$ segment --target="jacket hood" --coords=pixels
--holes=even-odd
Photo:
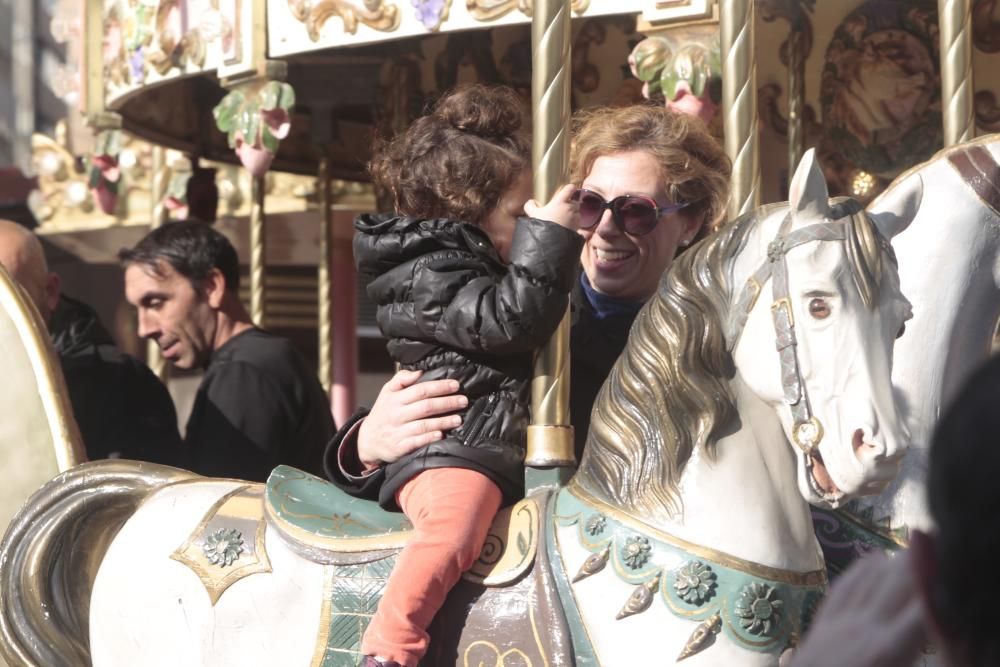
[[[400,264],[435,251],[445,249],[465,250],[498,263],[502,263],[496,250],[486,233],[472,224],[446,218],[424,219],[388,214],[362,214],[356,218],[354,225],[356,232],[353,243],[355,262],[360,271],[369,277],[379,275]]]
[[[50,333],[54,346],[60,356],[67,356],[91,346],[113,344],[113,338],[101,323],[95,311],[88,305],[66,296],[61,296],[50,322]]]

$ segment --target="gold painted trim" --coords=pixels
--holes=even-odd
[[[496,655],[495,667],[504,667],[509,656],[518,656],[524,660],[524,667],[533,667],[533,663],[528,655],[521,650],[515,647],[502,652],[495,643],[484,640],[477,640],[468,645],[463,655],[463,661],[464,667],[470,667],[469,656],[473,649],[479,646],[484,646],[493,651]],[[483,667],[484,663],[480,661],[475,667]]]
[[[791,304],[788,297],[783,297],[771,303],[771,311],[776,314],[780,310],[784,310],[786,313],[789,328],[794,326],[794,316]]]
[[[322,667],[326,656],[330,633],[330,623],[333,606],[335,571],[333,566],[324,566],[324,589],[319,621],[320,626],[310,667]]]
[[[68,400],[68,390],[47,330],[38,311],[22,289],[0,265],[0,308],[10,317],[31,366],[53,445],[58,472],[63,472],[87,460],[82,439]]]
[[[409,540],[412,530],[401,531],[360,538],[342,538],[320,537],[306,530],[290,524],[277,517],[270,503],[264,502],[264,513],[268,521],[283,538],[291,542],[328,551],[343,553],[354,553],[395,549],[401,549]]]
[[[540,637],[535,616],[535,610],[533,605],[529,605],[529,620],[531,625],[532,631],[538,650],[543,662],[543,667],[549,667],[549,662],[542,643]]]
[[[749,314],[755,307],[761,292],[762,288],[761,284],[753,277],[752,277],[747,280],[746,289],[749,289],[751,293],[745,312]]]
[[[228,588],[237,582],[253,574],[270,573],[272,569],[266,550],[265,541],[267,523],[260,512],[255,511],[261,506],[263,499],[263,488],[249,484],[244,484],[226,493],[210,507],[201,521],[185,542],[172,553],[170,558],[188,567],[199,577],[208,594],[213,608]],[[254,560],[240,565],[233,566],[220,577],[218,573],[219,568],[215,565],[206,566],[202,561],[207,561],[200,546],[195,547],[195,543],[202,540],[207,525],[216,518],[226,504],[236,510],[230,518],[256,521]],[[238,496],[248,490],[259,498]]]
[[[574,478],[566,489],[583,502],[594,506],[624,524],[631,526],[641,532],[647,533],[672,546],[682,549],[691,554],[717,563],[726,567],[767,580],[799,586],[813,586],[825,584],[827,579],[825,570],[818,570],[801,573],[756,563],[713,549],[692,543],[665,532],[627,514],[590,494]]]
[[[482,554],[469,570],[462,574],[462,579],[487,586],[496,586],[510,583],[524,574],[535,561],[540,541],[539,505],[532,499],[528,498],[502,511],[495,516],[487,537],[486,544],[497,541],[501,544],[500,554],[492,563],[482,561]],[[527,533],[527,542],[524,556],[519,554],[516,547],[518,537]]]

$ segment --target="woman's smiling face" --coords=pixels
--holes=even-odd
[[[586,240],[582,256],[582,265],[592,287],[597,291],[608,296],[644,302],[655,293],[660,277],[669,265],[682,241],[692,241],[701,226],[701,220],[685,215],[683,210],[661,216],[658,225],[648,234],[637,236],[627,235],[613,222],[611,210],[606,210],[595,227],[579,230]],[[621,195],[644,195],[656,201],[661,207],[671,203],[658,165],[652,156],[642,151],[633,151],[597,157],[581,187],[597,193],[609,201]]]

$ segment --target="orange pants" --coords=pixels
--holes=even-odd
[[[438,468],[421,472],[401,487],[395,499],[414,526],[414,534],[400,554],[377,610],[363,637],[360,653],[395,661],[408,667],[415,667],[428,648],[429,636],[426,631],[450,590],[478,558],[492,522],[501,504],[502,492],[490,479],[478,472],[457,468]]]

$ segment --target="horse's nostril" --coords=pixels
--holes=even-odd
[[[885,446],[866,436],[866,430],[859,428],[854,431],[852,439],[852,446],[856,457],[861,461],[882,458],[885,454]]]

